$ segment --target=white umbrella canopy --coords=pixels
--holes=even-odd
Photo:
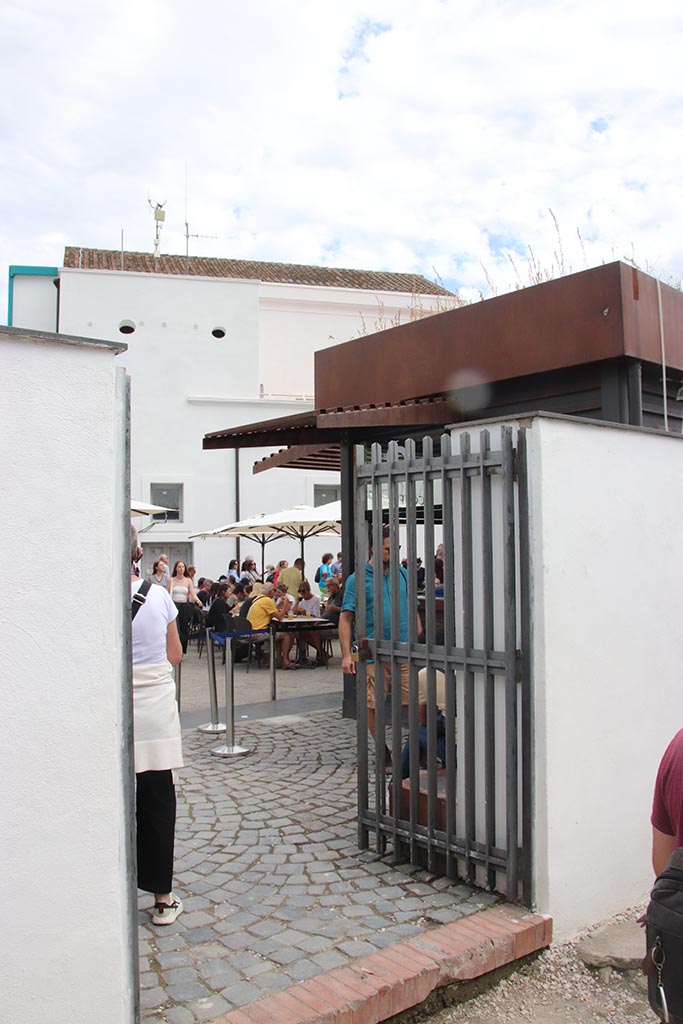
[[[263,514],[197,534],[191,535],[190,539],[202,539],[236,537],[248,539],[259,544],[261,548],[262,576],[265,572],[265,545],[271,541],[276,540],[286,535],[282,531],[273,528],[266,523],[268,517]]]
[[[169,508],[131,499],[130,508],[131,515],[136,516],[159,514],[165,512],[178,511]]]
[[[260,544],[262,549],[262,564],[264,561],[264,549],[267,542],[284,537],[290,537],[299,540],[301,545],[301,557],[304,558],[304,542],[309,537],[339,535],[341,531],[341,502],[337,501],[317,507],[304,505],[293,506],[279,512],[257,516],[195,535],[191,539],[206,539],[212,537],[244,537]]]
[[[285,536],[299,540],[301,547],[301,558],[304,558],[305,540],[310,537],[339,535],[341,531],[341,502],[337,501],[317,507],[304,505],[294,506],[277,513],[268,514],[261,518],[259,529],[276,531],[278,536]]]

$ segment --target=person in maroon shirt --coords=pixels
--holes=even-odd
[[[665,751],[657,773],[651,818],[652,830],[652,860],[655,874],[659,875],[665,868],[674,849],[683,846],[683,728],[674,737]]]

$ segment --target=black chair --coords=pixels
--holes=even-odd
[[[202,654],[205,641],[205,614],[202,609],[196,607],[190,625],[188,640],[188,646],[193,640],[197,640],[197,653],[200,658]]]
[[[262,660],[264,646],[269,640],[270,628],[256,631],[249,620],[245,617],[237,616],[226,618],[223,632],[239,635],[239,640],[247,645],[247,673],[253,657],[256,656],[259,662]]]

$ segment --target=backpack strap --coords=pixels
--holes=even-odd
[[[146,601],[146,597],[152,585],[150,580],[145,580],[136,593],[132,596],[131,613],[131,621],[134,619],[140,608]]]

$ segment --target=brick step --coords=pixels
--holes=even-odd
[[[502,904],[425,933],[408,941],[394,944],[379,952],[359,958],[347,966],[329,971],[217,1018],[211,1024],[377,1024],[424,1002],[434,990],[453,984],[472,981],[547,947],[552,939],[552,919],[518,907]]]

